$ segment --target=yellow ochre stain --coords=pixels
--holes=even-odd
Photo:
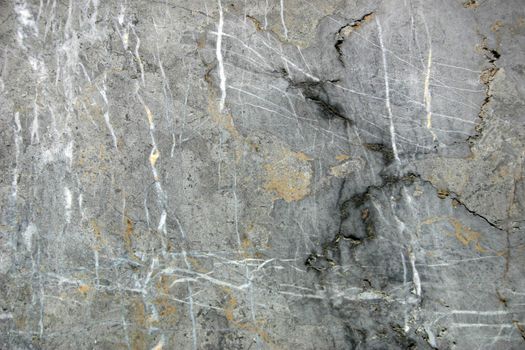
[[[101,228],[99,226],[95,220],[96,219],[91,219],[90,222],[95,238],[96,243],[95,243],[94,248],[97,252],[98,251],[102,248],[102,246],[108,243],[106,239],[103,237]]]
[[[90,291],[91,287],[89,285],[83,284],[79,286],[78,289],[79,292],[85,295],[86,294]]]
[[[147,105],[144,105],[145,110],[147,115],[149,126],[152,127],[153,125],[153,116],[151,111]]]
[[[313,158],[307,155],[302,152],[293,152],[292,156],[300,160],[305,161],[309,161],[313,160]]]
[[[240,254],[243,258],[247,259],[252,258],[260,258],[260,252],[258,252],[258,244],[253,241],[251,237],[258,235],[255,231],[255,226],[250,223],[243,234],[240,244]],[[266,243],[260,242],[259,244],[264,248],[270,248]]]
[[[287,202],[297,201],[302,199],[310,193],[310,185],[312,174],[311,165],[307,162],[313,159],[301,152],[294,152],[284,148],[277,159],[264,165],[266,176],[266,180],[263,187],[266,191],[274,193],[277,198],[281,198]]]
[[[195,257],[188,256],[186,257],[191,266],[194,271],[204,274],[209,274],[210,272],[210,270],[206,268],[203,264],[199,259]]]
[[[234,311],[237,306],[237,302],[236,298],[231,295],[230,294],[229,300],[228,298],[227,304],[224,310],[226,319],[231,322],[232,321],[234,320]]]
[[[493,25],[492,25],[490,29],[492,30],[490,31],[496,32],[503,26],[503,22],[499,20],[496,20]]]
[[[350,156],[349,156],[345,154],[340,154],[335,157],[337,161],[344,161],[350,159]]]
[[[216,97],[214,91],[210,90],[208,98],[208,112],[213,122],[227,130],[234,139],[238,140],[241,137],[235,126],[232,115],[229,113],[226,114],[219,111],[215,102]]]
[[[245,250],[249,249],[252,245],[252,243],[249,237],[244,237],[241,243],[241,247]]]
[[[482,238],[480,232],[475,231],[461,223],[460,221],[454,218],[448,217],[431,217],[421,222],[420,227],[424,225],[431,225],[441,221],[448,221],[455,231],[446,234],[450,236],[453,236],[462,244],[467,247],[472,245],[475,250],[480,253],[484,253],[488,250],[482,246],[480,242]]]
[[[155,165],[159,157],[160,157],[160,153],[158,149],[156,148],[154,148],[150,155],[149,160],[152,167],[155,167]]]
[[[224,314],[229,323],[237,327],[253,334],[257,334],[269,347],[271,349],[276,349],[275,345],[272,341],[269,333],[264,330],[252,322],[243,322],[235,320],[234,311],[238,306],[238,302],[232,292],[230,288],[224,288],[225,293],[228,295],[228,299],[225,304],[224,310]],[[257,323],[261,323],[256,321],[255,321]]]
[[[124,234],[124,240],[126,247],[129,250],[131,248],[132,242],[133,227],[133,223],[131,219],[128,217],[126,217],[126,228]]]
[[[361,167],[361,163],[357,160],[346,160],[341,162],[336,165],[330,167],[329,175],[334,176],[342,178],[347,176],[351,173],[356,171]]]
[[[474,249],[479,252],[486,252],[486,250],[481,246],[479,242],[481,237],[481,233],[475,231],[468,227],[464,225],[456,219],[450,218],[449,221],[454,228],[454,234],[457,240],[461,242],[463,245],[468,246],[472,242],[474,242]]]
[[[162,350],[163,348],[163,343],[161,342],[159,343],[153,348],[151,349],[154,350]]]
[[[357,21],[350,25],[344,27],[341,33],[344,36],[348,36],[354,31],[359,30],[362,26],[364,24],[369,22],[374,18],[374,14],[370,12],[370,14],[365,15],[361,20]]]
[[[154,305],[155,303],[158,307],[159,316],[163,318],[165,318],[176,314],[177,310],[175,306],[171,304],[169,298],[167,297],[159,297],[154,300]]]
[[[102,234],[100,227],[98,225],[95,220],[91,220],[91,227],[92,225],[94,235],[97,241],[100,241]]]
[[[145,330],[148,326],[147,322],[146,311],[143,302],[137,298],[132,301],[131,305],[129,305],[129,315],[131,323],[131,331],[130,333],[131,347],[133,350],[146,349],[146,338],[145,340],[146,332]]]
[[[225,130],[229,133],[233,140],[237,141],[238,143],[235,148],[235,154],[236,162],[239,162],[243,154],[241,145],[246,141],[242,135],[239,132],[235,126],[234,121],[232,114],[228,113],[222,113],[218,108],[216,101],[216,96],[211,86],[211,82],[209,74],[206,74],[205,79],[210,86],[208,97],[208,113],[212,121],[218,126]]]

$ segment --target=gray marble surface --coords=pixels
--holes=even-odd
[[[525,3],[521,0],[232,0],[0,0],[0,349],[525,349]]]

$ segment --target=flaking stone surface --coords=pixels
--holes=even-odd
[[[487,349],[525,349],[525,3],[521,0],[231,0],[0,0],[0,349]]]

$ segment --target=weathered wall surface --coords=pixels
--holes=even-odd
[[[0,6],[0,349],[521,349],[525,348],[525,52],[525,7],[523,1],[323,0],[2,0]]]

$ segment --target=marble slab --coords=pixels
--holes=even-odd
[[[521,0],[33,0],[0,0],[0,349],[458,349],[525,349],[525,3]]]

